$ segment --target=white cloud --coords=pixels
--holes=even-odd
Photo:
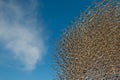
[[[22,65],[25,70],[33,70],[35,67],[37,63],[41,58],[41,57],[44,52],[44,40],[42,36],[42,33],[35,29],[37,25],[36,11],[37,5],[37,1],[35,0],[26,0],[27,2],[25,3],[23,4],[19,2],[21,0],[0,0],[0,43],[3,43],[5,47],[4,48],[11,51],[12,54],[18,62],[21,62],[18,64]],[[38,33],[40,33],[39,35],[38,37]],[[42,29],[42,27],[39,28]],[[27,6],[26,4],[27,3]]]

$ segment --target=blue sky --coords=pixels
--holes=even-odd
[[[55,52],[54,48],[55,42],[60,36],[62,30],[69,26],[69,25],[74,18],[80,15],[81,12],[86,10],[89,5],[90,7],[92,0],[0,0],[0,80],[52,80],[54,73],[53,69],[52,68],[53,61],[52,57]]]

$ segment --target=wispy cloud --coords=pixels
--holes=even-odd
[[[43,36],[42,32],[41,32],[42,27],[39,23],[39,30],[36,30],[36,26],[38,26],[37,21],[36,10],[38,5],[36,0],[4,0],[0,0],[0,43],[4,44],[5,47],[3,48],[10,50],[12,54],[18,62],[21,62],[18,64],[22,65],[25,70],[33,70],[44,52],[44,40],[42,36]],[[20,2],[20,1],[24,1],[25,2]],[[39,32],[39,37],[38,35]]]

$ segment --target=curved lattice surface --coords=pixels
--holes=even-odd
[[[77,20],[75,24],[71,25],[73,26],[69,28],[63,32],[62,38],[58,43],[57,49],[57,53],[55,57],[56,64],[57,78],[59,80],[120,80],[120,6],[119,1],[115,0],[103,0],[103,1],[98,3],[92,7],[80,17],[79,20]]]

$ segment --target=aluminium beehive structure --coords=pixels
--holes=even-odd
[[[120,7],[119,0],[102,0],[102,1],[90,7],[87,11],[88,12],[83,13],[78,20],[76,20],[74,24],[70,27],[64,31],[61,37],[61,41],[60,39],[57,46],[57,52],[55,55],[55,64],[56,62],[55,68],[57,75],[57,80],[120,80]]]

